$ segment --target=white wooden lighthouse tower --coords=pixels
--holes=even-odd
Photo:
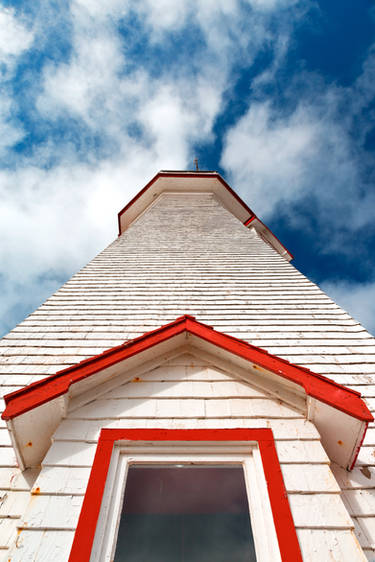
[[[25,320],[1,340],[0,381],[5,402],[1,428],[0,469],[0,553],[4,561],[77,562],[93,561],[160,562],[324,561],[351,562],[375,559],[375,431],[371,412],[375,405],[375,340],[369,333],[289,263],[292,255],[216,172],[159,172],[119,214],[119,237]]]

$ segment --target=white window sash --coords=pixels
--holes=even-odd
[[[263,468],[260,452],[256,442],[205,442],[205,446],[198,442],[177,442],[173,445],[157,442],[150,443],[136,442],[116,442],[113,449],[91,555],[90,562],[111,562],[115,554],[118,532],[126,484],[128,469],[132,464],[163,465],[173,464],[206,465],[239,465],[243,467],[257,562],[281,562],[281,558]]]

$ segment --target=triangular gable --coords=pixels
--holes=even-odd
[[[220,200],[224,207],[240,220],[244,225],[255,229],[261,237],[288,261],[294,259],[292,255],[264,223],[262,223],[254,213],[221,176],[215,171],[200,171],[196,172],[182,171],[159,171],[118,214],[119,236],[155,201],[158,195],[165,192],[211,192]]]
[[[259,415],[263,417],[295,419],[304,419],[304,402],[300,401],[298,408],[282,402],[278,394],[274,394],[256,385],[252,379],[245,380],[242,372],[238,373],[236,367],[231,365],[226,369],[217,365],[217,358],[202,357],[194,348],[184,347],[176,350],[171,358],[160,357],[150,364],[143,364],[130,375],[125,368],[123,373],[96,387],[89,391],[79,395],[70,401],[67,418],[80,419],[96,419],[129,418],[152,419],[152,424],[159,419],[183,419],[188,423],[216,418],[235,418],[240,425],[246,419],[248,423]]]
[[[52,434],[65,413],[70,399],[119,374],[119,368],[130,370],[138,364],[149,361],[157,356],[188,343],[202,352],[224,359],[248,373],[250,377],[257,377],[272,385],[278,384],[284,387],[290,402],[304,395],[306,403],[306,417],[315,423],[322,436],[322,440],[330,457],[350,469],[354,463],[368,423],[374,419],[358,393],[334,382],[305,368],[294,365],[246,342],[219,332],[187,315],[169,324],[77,364],[4,397],[6,405],[2,418],[7,421],[20,463],[25,465],[28,444],[22,445],[25,441],[22,432],[26,427],[37,433]],[[34,447],[34,460],[38,450]]]

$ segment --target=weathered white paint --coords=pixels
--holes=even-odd
[[[247,229],[210,194],[200,194],[185,203],[181,195],[167,195],[143,214],[126,232],[77,274],[36,311],[2,340],[0,351],[0,384],[8,390],[33,382],[69,365],[171,321],[182,314],[189,313],[217,329],[262,347],[277,355],[302,364],[343,384],[352,385],[371,399],[375,396],[375,340],[363,328],[251,231]],[[312,423],[298,416],[287,418],[217,417],[196,419],[191,417],[165,418],[113,418],[112,414],[106,419],[65,419],[57,429],[54,444],[48,453],[40,477],[40,489],[51,495],[56,484],[56,494],[78,494],[80,478],[70,484],[69,470],[87,472],[91,465],[100,426],[155,427],[272,427],[282,462],[282,470],[291,496],[318,492],[337,497],[329,477],[327,489],[323,487],[325,471],[329,471],[328,459],[321,447],[318,434]],[[326,560],[350,561],[363,559],[350,530],[299,529],[298,532],[305,560]],[[69,531],[43,531],[36,528],[31,531],[23,530],[12,553],[12,560],[33,560],[37,552],[39,560],[67,560],[73,534]],[[356,469],[344,480],[346,489],[373,489],[375,464],[372,447],[375,443],[375,429],[370,429]],[[4,447],[0,481],[8,492],[14,485],[23,495],[33,481],[19,479],[14,459],[8,458],[9,448]],[[354,517],[360,539],[369,556],[374,556],[370,549],[374,542],[373,517]],[[11,523],[7,532],[0,531],[0,547],[8,545]],[[56,471],[60,471],[58,479],[45,476]],[[189,381],[198,380],[189,372]],[[200,374],[202,382],[211,380]],[[179,397],[181,402],[192,399]]]
[[[74,532],[70,531],[57,530],[45,530],[41,531],[33,530],[21,530],[12,548],[10,553],[5,555],[4,560],[14,562],[36,562],[67,561],[73,540],[74,536]]]
[[[328,561],[337,562],[366,562],[366,558],[358,543],[352,531],[336,530],[334,532],[321,529],[298,529],[297,532],[302,552],[304,562]]]

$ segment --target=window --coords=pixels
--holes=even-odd
[[[117,430],[103,429],[101,434],[70,557],[70,562],[95,561],[133,562],[147,560],[151,562],[203,562],[207,560],[241,562],[288,560],[302,560],[277,457],[271,429],[199,430]]]

